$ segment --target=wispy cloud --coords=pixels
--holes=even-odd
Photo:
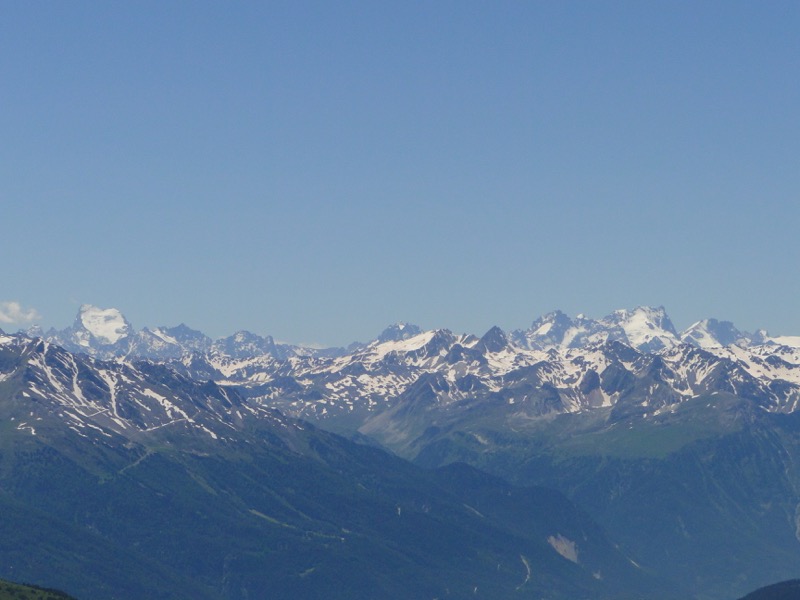
[[[24,308],[19,302],[11,301],[0,302],[0,323],[7,324],[22,324],[41,319],[41,316],[37,310],[33,308]]]

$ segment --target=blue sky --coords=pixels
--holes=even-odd
[[[6,2],[0,8],[0,201],[2,212],[0,299],[5,330],[16,330],[35,311],[42,326],[66,327],[82,302],[121,309],[136,327],[186,323],[218,337],[242,328],[288,341],[340,344],[373,338],[386,324],[402,320],[480,334],[494,324],[509,329],[528,326],[535,317],[554,308],[600,317],[621,306],[664,305],[679,328],[707,316],[729,319],[745,330],[764,326],[774,333],[800,333],[798,237],[800,214],[800,2],[75,2]]]

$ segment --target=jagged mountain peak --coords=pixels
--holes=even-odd
[[[172,327],[159,327],[152,331],[154,334],[175,346],[176,350],[180,350],[180,353],[191,352],[207,352],[210,348],[212,344],[212,339],[200,331],[191,328],[182,322],[180,325]]]
[[[436,329],[424,332],[408,339],[407,341],[418,340],[422,342],[421,348],[427,353],[432,355],[442,351],[450,346],[457,338],[450,329]]]
[[[558,309],[536,318],[527,330],[516,330],[509,335],[516,345],[531,349],[544,349],[556,347],[565,347],[569,346],[568,334],[575,331],[575,322],[567,315]]]
[[[478,343],[478,346],[488,352],[494,353],[499,352],[508,347],[508,339],[504,331],[499,326],[493,326],[481,337]]]
[[[667,313],[663,306],[654,307],[646,306],[639,306],[632,309],[617,309],[600,321],[626,327],[642,327],[650,329],[661,329],[674,335],[678,334]]]
[[[212,350],[216,352],[225,354],[234,358],[246,358],[258,355],[265,355],[278,356],[278,351],[272,336],[260,336],[245,330],[240,330],[232,335],[213,342],[212,346]]]
[[[765,329],[758,329],[755,333],[753,338],[754,343],[761,344],[766,343],[770,338],[769,332]]]
[[[159,330],[173,337],[177,340],[182,341],[186,340],[204,338],[208,339],[207,336],[200,331],[189,327],[184,322],[174,327],[168,327],[164,326],[158,327]]]
[[[557,339],[562,338],[567,329],[573,325],[573,320],[567,315],[558,309],[540,317],[533,322],[530,329],[534,335],[541,336],[546,336],[552,339]]]
[[[383,341],[375,340],[365,347],[357,351],[357,355],[372,355],[379,360],[388,355],[409,355],[417,357],[432,357],[445,354],[458,338],[449,329],[437,329],[421,332],[403,339]]]
[[[641,350],[652,351],[673,346],[679,342],[677,331],[663,306],[655,307],[641,306],[633,309],[620,309],[603,318],[600,323],[607,326],[615,326],[621,328],[629,344]]]
[[[253,333],[246,330],[239,330],[227,338],[237,343],[244,343],[263,340],[264,339],[272,339],[271,336],[264,337]]]
[[[727,346],[747,341],[747,336],[736,328],[731,321],[722,321],[712,318],[708,318],[694,323],[679,335],[682,342],[703,348],[708,348],[722,346]]]
[[[568,315],[566,315],[562,310],[556,309],[545,314],[536,319],[533,324],[532,327],[538,323],[552,323],[562,321],[571,321]]]
[[[40,338],[44,337],[45,333],[40,325],[36,324],[28,328],[25,332],[26,335],[31,338]],[[2,334],[2,330],[0,330],[0,334]]]
[[[421,329],[416,325],[404,322],[398,322],[385,328],[382,333],[378,336],[377,341],[380,343],[390,341],[400,341],[408,339],[422,333]]]

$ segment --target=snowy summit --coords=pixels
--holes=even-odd
[[[101,343],[109,345],[114,344],[131,333],[132,328],[120,311],[114,308],[102,309],[92,305],[84,304],[80,308],[77,320],[85,331]]]

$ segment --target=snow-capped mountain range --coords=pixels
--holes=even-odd
[[[743,333],[728,322],[709,319],[696,323],[679,334],[662,307],[619,310],[597,321],[581,315],[571,318],[558,310],[535,320],[529,329],[506,333],[495,326],[482,336],[454,333],[445,329],[425,331],[404,322],[389,327],[370,343],[323,350],[288,345],[245,331],[216,341],[184,325],[136,331],[118,310],[83,305],[71,328],[43,333],[45,348],[32,365],[40,364],[43,374],[28,377],[28,395],[43,395],[41,386],[63,380],[54,396],[80,404],[101,390],[112,398],[126,388],[136,390],[137,377],[124,369],[152,369],[136,361],[163,364],[173,376],[193,382],[213,381],[222,390],[234,390],[250,407],[275,408],[289,415],[315,421],[333,429],[370,431],[381,413],[406,407],[410,398],[428,397],[429,411],[488,406],[509,422],[556,414],[606,409],[614,415],[656,416],[700,395],[724,392],[747,398],[763,409],[775,412],[795,412],[800,400],[800,338]],[[165,410],[165,392],[135,392],[134,405],[158,404]],[[88,364],[96,371],[84,389],[81,377],[64,375],[90,370]],[[79,369],[74,356],[87,355]],[[33,339],[37,331],[20,337]],[[51,374],[63,371],[61,380]]]
[[[800,338],[743,332],[730,323],[707,318],[678,333],[663,308],[622,309],[598,320],[555,312],[536,319],[528,329],[506,332],[495,326],[481,336],[397,323],[367,343],[322,350],[289,345],[244,331],[216,341],[184,325],[135,330],[118,310],[86,306],[69,329],[0,335],[0,421],[22,446],[64,448],[76,461],[88,446],[102,453],[135,447],[134,460],[115,472],[122,476],[151,460],[153,469],[161,469],[160,452],[202,461],[216,453],[238,455],[271,441],[294,452],[316,445],[317,430],[306,422],[385,448],[429,468],[462,461],[525,484],[546,485],[562,490],[590,508],[624,543],[676,581],[694,581],[728,550],[738,561],[703,589],[715,589],[749,569],[751,581],[782,552],[788,557],[775,568],[781,576],[794,572],[800,537],[797,533],[800,395]],[[267,513],[248,511],[282,532],[285,528]]]
[[[292,356],[336,356],[365,347],[357,341],[346,348],[331,348],[323,349],[278,343],[270,336],[262,336],[246,331],[239,331],[230,336],[216,340],[183,324],[172,327],[143,328],[137,331],[117,308],[103,309],[87,304],[81,306],[72,326],[62,330],[51,329],[44,333],[38,326],[28,330],[29,337],[40,337],[74,352],[81,352],[97,358],[109,359],[124,356],[157,359],[177,358],[189,354],[213,353],[231,358],[249,358],[259,355],[268,355],[282,359]],[[511,331],[507,337],[516,346],[532,350],[577,348],[606,341],[618,341],[644,352],[656,351],[685,343],[706,349],[736,345],[742,347],[768,345],[800,348],[800,336],[770,336],[764,329],[752,334],[738,330],[731,322],[711,318],[698,321],[682,332],[678,332],[663,307],[638,307],[632,310],[620,309],[598,320],[579,315],[573,318],[557,310],[536,319],[528,329]],[[404,340],[424,333],[418,326],[407,323],[396,323],[386,328],[373,342],[381,343]]]
[[[564,588],[555,597],[590,597],[608,600],[660,584],[608,540],[603,530],[556,491],[535,488],[519,489],[463,465],[435,473],[280,414],[226,386],[193,380],[153,360],[100,360],[34,337],[0,334],[0,424],[3,428],[3,466],[0,483],[4,530],[3,565],[14,564],[14,575],[30,565],[61,576],[70,587],[97,576],[85,598],[108,598],[109,580],[132,571],[151,588],[142,591],[126,583],[117,598],[188,597],[208,600],[258,598],[268,589],[270,598],[313,598],[330,596],[330,571],[346,575],[334,581],[345,597],[473,597],[478,586],[491,590],[485,597],[510,597],[529,579],[529,556],[544,583],[522,597],[534,598]],[[108,342],[119,329],[119,319],[98,321]],[[435,582],[441,593],[425,584],[405,595],[406,580]],[[305,578],[317,565],[326,570],[323,578]],[[384,569],[365,586],[362,571],[372,574]],[[233,577],[237,586],[228,589],[225,582]]]
[[[114,439],[140,440],[144,436],[168,437],[177,433],[188,439],[194,436],[209,440],[228,439],[248,418],[274,419],[274,411],[246,402],[235,390],[207,382],[194,381],[180,375],[163,365],[147,361],[140,361],[134,364],[122,360],[100,361],[82,354],[75,354],[47,341],[19,336],[0,335],[0,383],[11,389],[16,402],[6,406],[15,429],[35,435],[65,428],[85,437],[107,441]]]
[[[110,359],[125,357],[161,360],[176,358],[189,354],[212,354],[234,359],[265,355],[281,358],[294,355],[335,353],[345,351],[337,348],[322,350],[278,343],[270,336],[260,336],[247,331],[239,331],[228,337],[213,340],[202,332],[190,328],[184,324],[172,327],[143,328],[137,332],[119,310],[114,308],[103,309],[87,304],[81,306],[72,326],[62,330],[51,329],[45,333],[35,327],[27,332],[30,337],[40,337],[73,352],[83,353],[95,358]]]

